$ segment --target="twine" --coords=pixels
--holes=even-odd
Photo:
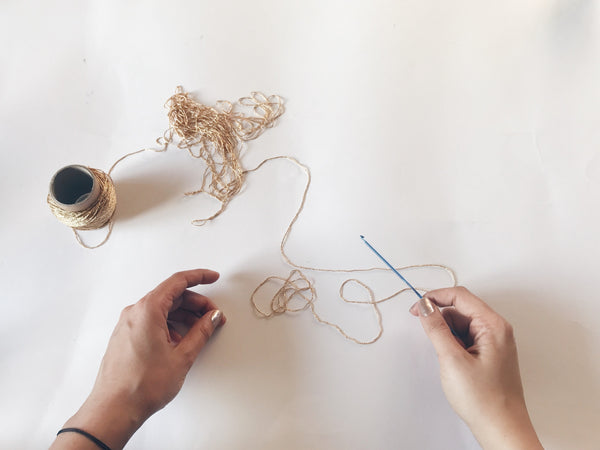
[[[165,103],[169,108],[168,114],[170,127],[163,136],[162,141],[167,144],[172,143],[174,132],[181,139],[177,145],[178,148],[187,149],[191,156],[203,160],[206,164],[200,188],[184,194],[189,196],[204,193],[221,203],[221,208],[209,217],[192,221],[193,225],[201,226],[219,216],[227,207],[231,199],[239,193],[245,181],[244,171],[240,159],[242,143],[258,138],[267,128],[271,128],[284,111],[283,100],[279,95],[266,96],[259,92],[252,92],[250,97],[242,97],[235,103],[224,101],[218,101],[215,107],[210,107],[197,102],[179,86],[174,95]],[[246,116],[236,110],[240,108],[250,108],[255,116]]]
[[[117,203],[115,189],[110,175],[118,164],[129,157],[146,151],[165,152],[173,142],[176,134],[180,139],[176,147],[188,150],[191,156],[204,160],[206,167],[201,179],[201,186],[196,190],[184,194],[188,196],[204,193],[212,197],[221,203],[220,209],[208,218],[192,220],[193,225],[201,226],[220,215],[226,208],[230,200],[241,191],[244,181],[244,171],[240,161],[240,154],[243,142],[255,139],[267,129],[272,127],[284,111],[282,98],[276,95],[266,96],[259,92],[252,92],[250,96],[241,98],[235,103],[224,101],[218,101],[215,107],[210,107],[197,102],[178,85],[174,95],[169,98],[165,104],[168,109],[169,127],[157,141],[159,148],[146,148],[125,154],[114,162],[107,174],[98,169],[89,168],[102,187],[98,200],[89,208],[84,211],[76,212],[63,210],[48,194],[48,203],[52,212],[59,220],[72,228],[79,244],[88,249],[95,249],[106,243],[112,231],[113,223],[113,216]],[[91,246],[83,242],[76,230],[87,230],[100,228],[108,224],[108,233],[101,243]],[[254,115],[249,117],[238,110],[249,108]]]
[[[311,181],[310,169],[291,156],[276,156],[265,159],[253,169],[244,170],[240,158],[243,143],[255,139],[267,129],[273,127],[284,111],[283,100],[279,95],[266,96],[259,92],[253,92],[250,97],[241,98],[235,103],[220,100],[213,108],[197,102],[179,86],[174,95],[167,100],[169,127],[156,142],[162,147],[157,149],[147,148],[128,153],[117,160],[106,174],[96,169],[89,170],[103,180],[105,189],[97,203],[79,215],[79,220],[74,220],[71,213],[65,214],[48,200],[53,213],[62,221],[73,228],[78,242],[86,248],[96,248],[106,242],[112,230],[112,214],[104,213],[111,205],[116,205],[116,197],[110,175],[114,168],[126,158],[146,151],[163,152],[179,137],[177,147],[188,151],[192,157],[202,159],[206,164],[199,188],[184,195],[207,194],[221,203],[219,210],[209,217],[192,221],[192,225],[201,226],[214,219],[224,212],[232,199],[239,194],[249,173],[259,170],[264,164],[277,160],[286,160],[294,164],[304,171],[307,180],[298,209],[285,231],[280,244],[280,252],[284,262],[293,269],[287,277],[270,276],[257,286],[250,298],[251,307],[259,317],[268,318],[283,314],[309,310],[318,322],[333,328],[345,338],[358,344],[371,344],[379,340],[383,333],[382,315],[378,305],[410,290],[405,288],[378,300],[371,287],[356,278],[347,279],[340,285],[339,296],[345,303],[370,305],[378,323],[378,331],[372,339],[362,340],[349,335],[342,327],[321,317],[315,309],[317,294],[314,284],[302,271],[341,273],[353,273],[379,271],[389,271],[389,268],[377,267],[358,269],[334,269],[313,267],[296,264],[286,254],[285,247],[292,230],[304,207]],[[105,219],[101,226],[108,223],[109,231],[104,241],[93,247],[83,243],[75,229],[90,229],[87,220],[92,218],[96,225]],[[256,298],[263,287],[271,283],[281,283],[271,300],[268,309],[259,308]],[[456,286],[456,276],[449,267],[439,264],[420,264],[396,268],[402,270],[421,268],[430,268],[446,271],[452,286]],[[349,284],[354,284],[363,288],[367,294],[368,300],[351,300],[343,293]],[[245,108],[254,112],[252,117],[238,111]],[[424,288],[416,288],[420,293],[429,290]]]
[[[384,267],[375,267],[359,269],[334,269],[313,267],[296,264],[286,254],[285,247],[294,226],[303,210],[312,178],[309,168],[291,156],[275,156],[264,160],[254,168],[244,172],[249,173],[259,170],[266,163],[277,160],[288,160],[303,170],[306,176],[306,182],[299,206],[284,234],[280,244],[280,253],[285,263],[293,268],[288,277],[270,276],[257,286],[251,295],[250,300],[254,312],[260,317],[269,318],[286,313],[293,313],[309,309],[314,317],[318,322],[333,328],[345,338],[358,344],[367,345],[376,342],[383,335],[383,328],[382,315],[378,305],[410,290],[410,288],[403,288],[384,298],[376,299],[374,292],[367,284],[355,278],[346,279],[339,287],[339,296],[345,303],[370,305],[377,320],[378,331],[373,338],[366,340],[361,340],[347,334],[345,330],[338,325],[322,318],[315,309],[315,302],[317,298],[316,290],[313,283],[307,278],[301,269],[317,272],[342,273],[360,273],[378,271],[391,271]],[[281,283],[281,287],[276,291],[269,303],[269,309],[262,309],[257,305],[256,297],[262,288],[268,283]],[[395,268],[399,271],[420,268],[430,268],[444,271],[451,281],[452,288],[457,285],[455,273],[449,267],[439,264],[418,264]],[[353,283],[363,288],[368,296],[368,300],[349,300],[344,293],[346,287]],[[417,287],[418,291],[425,293],[430,289]],[[302,306],[291,306],[298,303]]]
[[[83,246],[87,248],[96,248],[104,244],[108,239],[112,230],[112,218],[116,209],[117,201],[115,187],[112,180],[109,175],[98,169],[87,167],[100,189],[100,193],[97,200],[86,209],[79,211],[69,211],[65,210],[57,203],[52,195],[48,193],[47,202],[51,211],[57,218],[60,221],[73,229],[77,241]],[[81,239],[76,230],[89,230],[101,228],[107,224],[110,226],[106,237],[101,243],[95,246],[87,246]]]

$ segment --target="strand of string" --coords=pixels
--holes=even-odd
[[[271,276],[258,285],[251,295],[250,301],[254,311],[261,317],[268,318],[288,312],[299,312],[308,308],[318,322],[331,327],[338,331],[343,337],[356,343],[364,345],[371,344],[379,340],[383,333],[382,315],[378,305],[410,290],[410,288],[403,288],[382,299],[376,299],[373,291],[370,286],[355,278],[346,279],[340,286],[339,296],[345,303],[371,305],[377,321],[378,329],[377,334],[370,340],[361,340],[350,335],[340,326],[321,317],[315,309],[315,302],[317,298],[315,286],[302,271],[302,269],[316,272],[347,273],[382,271],[387,271],[391,269],[379,267],[352,269],[338,269],[322,268],[300,265],[293,262],[284,250],[293,228],[304,208],[311,181],[311,174],[309,168],[292,156],[276,156],[265,159],[254,168],[245,171],[245,174],[259,170],[266,163],[277,160],[288,160],[303,170],[306,176],[306,182],[299,206],[284,234],[280,244],[280,252],[285,263],[294,268],[287,277]],[[280,288],[276,291],[271,300],[267,311],[260,308],[256,301],[257,294],[264,286],[273,281],[278,281],[282,283]],[[398,270],[404,270],[420,268],[428,268],[441,269],[447,273],[454,287],[457,283],[455,273],[449,267],[439,264],[419,264],[395,268]],[[345,288],[352,283],[364,288],[368,295],[368,300],[350,300],[345,294]],[[301,306],[291,306],[292,302],[300,300]],[[415,288],[421,292],[427,292],[426,288]]]
[[[107,173],[88,167],[88,168],[94,175],[97,180],[101,180],[104,184],[112,186],[111,192],[106,192],[102,189],[97,205],[91,206],[102,208],[102,203],[107,197],[114,201],[115,206],[114,211],[109,219],[104,223],[107,227],[107,233],[101,242],[95,245],[89,245],[85,243],[78,232],[78,230],[93,229],[98,227],[80,228],[72,227],[73,232],[76,240],[80,245],[88,249],[95,249],[105,244],[112,234],[114,223],[114,217],[118,203],[116,198],[116,194],[111,174],[115,167],[122,161],[129,157],[146,151],[163,152],[167,150],[168,144],[164,144],[163,148],[156,149],[148,148],[141,149],[124,155],[114,162]]]

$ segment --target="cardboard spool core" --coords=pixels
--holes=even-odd
[[[50,186],[50,194],[56,202],[60,205],[62,209],[70,211],[80,211],[86,209],[96,201],[100,193],[100,188],[94,176],[86,167],[79,165],[71,165],[63,168],[56,172],[51,181]]]

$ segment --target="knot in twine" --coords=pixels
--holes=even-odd
[[[367,345],[376,342],[381,336],[383,332],[382,317],[378,304],[388,300],[406,290],[399,291],[384,299],[376,300],[373,290],[365,283],[355,278],[347,279],[340,285],[339,296],[345,303],[371,305],[375,314],[378,325],[378,332],[372,339],[364,341],[351,336],[340,326],[324,319],[316,312],[315,303],[317,296],[314,284],[298,269],[293,269],[287,278],[276,276],[270,276],[257,286],[251,295],[250,301],[254,311],[261,317],[268,318],[286,313],[299,312],[310,308],[313,317],[320,323],[332,327],[347,339],[361,345]],[[281,282],[281,286],[272,297],[268,310],[261,309],[256,302],[257,293],[269,282]],[[353,300],[346,298],[345,289],[351,282],[363,288],[368,295],[368,300]],[[289,304],[295,301],[300,301],[301,305],[295,307]]]
[[[266,318],[290,312],[298,312],[306,309],[313,303],[316,298],[316,290],[312,284],[300,270],[294,269],[287,278],[276,276],[271,276],[265,279],[261,284],[257,286],[251,296],[251,303],[255,312],[260,316]],[[265,311],[258,306],[255,299],[257,293],[266,283],[277,281],[283,282],[281,286],[273,296],[271,300],[269,310]],[[290,303],[296,299],[299,300],[304,304],[299,307],[291,307]]]

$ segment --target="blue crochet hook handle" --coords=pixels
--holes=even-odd
[[[367,241],[363,235],[360,235],[360,237],[367,246],[402,280],[418,297],[420,300],[422,297],[422,295],[403,277],[385,258]]]
[[[360,237],[367,246],[398,276],[413,292],[417,295],[419,299],[422,299],[422,295],[393,267],[371,244],[367,241],[363,235],[360,235]],[[458,334],[450,327],[449,327],[451,331],[454,336],[460,338]]]

